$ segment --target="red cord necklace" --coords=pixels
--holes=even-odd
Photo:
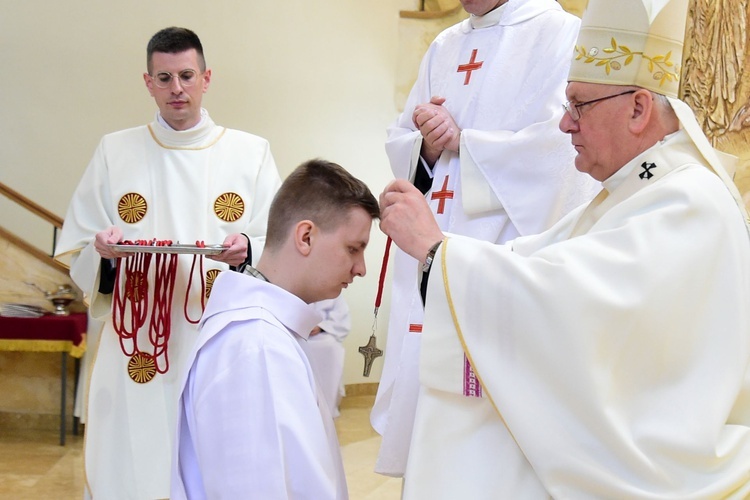
[[[138,383],[146,383],[153,379],[157,373],[164,374],[169,370],[168,346],[171,332],[171,311],[179,258],[178,253],[157,253],[155,261],[153,294],[149,293],[148,278],[152,256],[151,252],[134,252],[123,259],[117,258],[115,285],[113,297],[113,326],[118,337],[123,354],[130,359],[128,363],[128,373],[131,379]],[[194,324],[199,322],[188,317],[187,306],[196,261],[200,256],[201,290],[201,308],[205,308],[205,278],[203,274],[203,256],[195,253],[185,297],[184,313],[187,321]],[[149,349],[141,350],[138,345],[138,333],[145,323],[149,306],[149,295],[152,295],[151,312],[148,330]],[[172,246],[172,240],[137,240],[120,242],[123,244],[151,246]],[[203,242],[197,242],[195,246],[204,247]],[[121,286],[122,273],[126,282]]]
[[[133,255],[126,259],[124,275],[125,275],[125,284],[124,288],[120,286],[120,282],[122,274],[120,273],[121,259],[117,259],[115,284],[113,299],[113,328],[118,335],[123,353],[127,356],[131,356],[138,351],[137,342],[137,333],[141,326],[145,323],[146,313],[148,309],[148,284],[147,277],[152,255],[142,253]],[[132,340],[133,344],[131,349],[126,348],[125,344],[127,340]],[[129,329],[125,324],[126,316],[129,316]],[[125,314],[128,308],[130,315]]]
[[[200,295],[201,299],[201,314],[198,318],[194,320],[189,317],[188,308],[188,301],[191,288],[193,275],[198,255],[194,254],[190,272],[188,284],[186,290],[184,305],[184,315],[187,321],[192,324],[197,324],[200,320],[202,313],[205,309],[206,290],[205,275],[203,269],[203,256],[200,256],[200,267],[201,287],[201,291]],[[197,241],[195,245],[199,248],[205,248],[205,243],[202,241]]]
[[[376,331],[377,325],[377,316],[381,304],[389,256],[390,249],[392,241],[388,236],[385,248],[378,284],[378,288],[375,301],[374,314],[374,320],[372,329],[372,333],[366,345],[359,347],[359,351],[364,357],[364,361],[363,376],[369,377],[373,361],[377,357],[382,356],[383,351],[377,347]]]

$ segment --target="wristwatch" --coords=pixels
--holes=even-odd
[[[436,253],[439,247],[443,240],[440,240],[433,245],[428,251],[423,265],[422,266],[422,272],[428,272],[430,269]]]

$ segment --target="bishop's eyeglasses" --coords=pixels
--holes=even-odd
[[[160,88],[168,88],[172,83],[173,78],[178,78],[181,86],[185,87],[189,87],[195,84],[198,79],[198,74],[195,70],[189,69],[181,70],[177,75],[167,72],[160,72],[152,76],[151,77],[156,86]]]
[[[613,95],[603,97],[580,103],[573,104],[569,101],[562,105],[565,111],[569,114],[573,121],[577,122],[581,117],[581,113],[580,108],[587,105],[624,95],[636,93],[636,90],[629,90],[624,92]]]

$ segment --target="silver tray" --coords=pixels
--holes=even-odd
[[[120,252],[127,253],[148,253],[171,254],[189,254],[212,255],[218,255],[228,248],[221,245],[205,245],[205,247],[199,247],[195,245],[179,244],[174,244],[167,246],[145,245],[132,245],[110,244],[109,247]]]

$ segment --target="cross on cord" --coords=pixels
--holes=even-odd
[[[464,81],[464,85],[468,85],[470,81],[472,71],[478,70],[483,66],[483,61],[476,62],[476,58],[478,49],[473,49],[471,55],[469,62],[466,64],[462,64],[458,66],[457,72],[464,72],[466,73]]]
[[[454,195],[454,191],[447,190],[449,176],[446,176],[442,187],[440,191],[434,192],[431,195],[431,200],[439,199],[437,214],[443,214],[445,209],[445,205],[446,199],[453,199]]]
[[[375,358],[382,356],[383,351],[376,346],[376,338],[374,334],[370,336],[368,343],[364,346],[359,347],[359,351],[364,357],[364,365],[363,376],[369,377],[372,365]]]

